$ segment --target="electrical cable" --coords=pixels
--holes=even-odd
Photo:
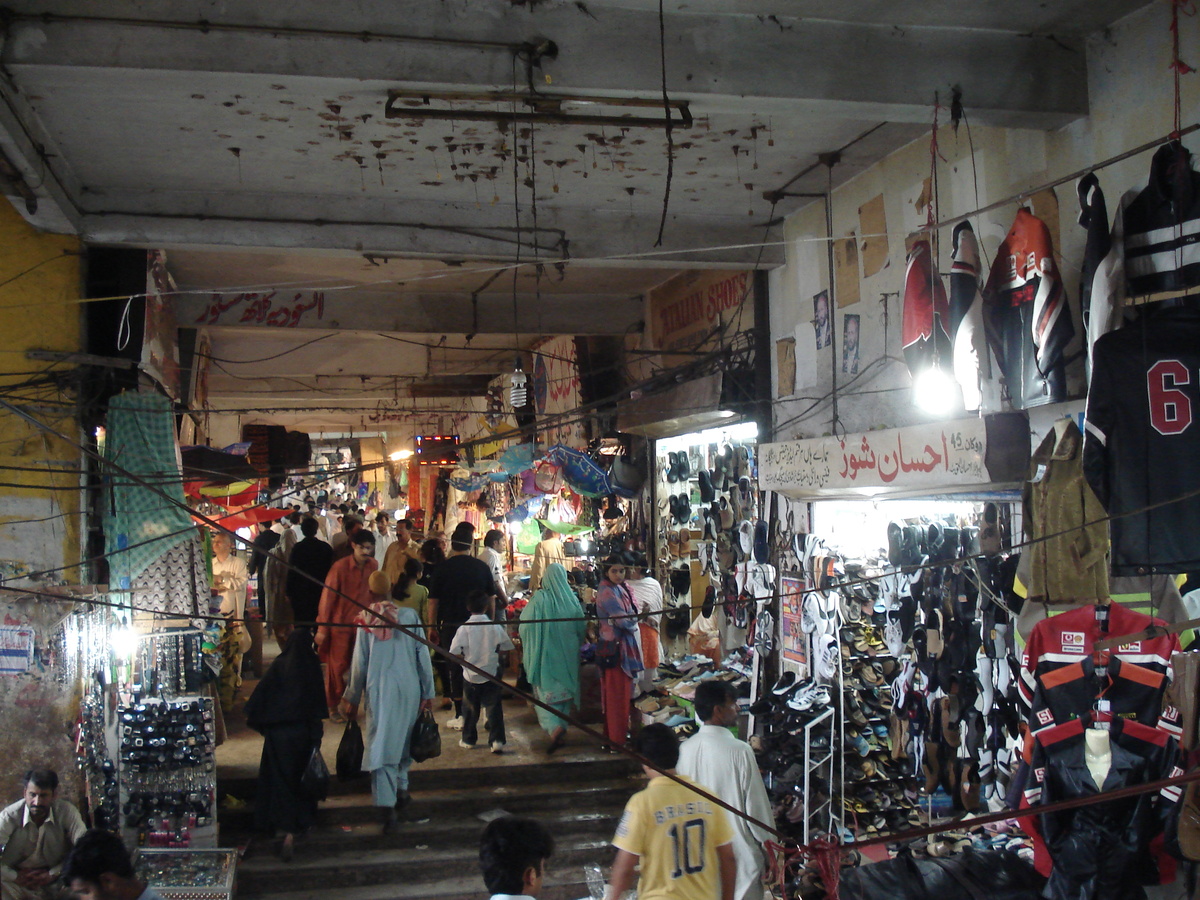
[[[324,590],[333,592],[362,610],[362,614],[368,615],[379,621],[379,627],[389,627],[400,631],[442,656],[450,662],[487,680],[545,710],[561,715],[554,707],[531,695],[509,686],[499,677],[450,652],[417,632],[423,629],[394,622],[341,591],[323,583]],[[749,816],[721,799],[695,787],[670,771],[662,770],[629,748],[620,745],[619,750],[681,784],[690,787],[702,796],[754,824],[778,834],[773,826]],[[5,407],[26,419],[35,426],[74,446],[81,451],[115,470],[119,473],[136,481],[138,476],[123,467],[27,416],[1,399],[0,407]],[[182,508],[211,527],[230,536],[232,540],[241,540],[237,535],[209,517],[197,513],[165,493],[150,485],[142,485],[171,504]],[[594,738],[604,740],[606,736],[585,724],[568,719],[568,723]],[[315,584],[319,580],[285,562],[287,570],[302,575]],[[253,547],[252,542],[241,542]]]
[[[537,706],[560,715],[558,711],[534,697],[509,686],[496,676],[477,667],[468,661],[455,656],[416,632],[424,629],[413,626],[404,626],[386,619],[354,598],[347,595],[340,591],[335,592],[375,618],[381,620],[381,627],[390,627],[401,631],[430,648],[436,653],[491,682]],[[74,442],[66,436],[22,413],[6,401],[0,400],[0,406],[7,408],[28,421],[36,427],[70,444],[127,477],[137,480],[137,476],[120,466],[85,447]],[[197,514],[188,507],[166,494],[149,485],[142,485],[172,504],[183,508],[215,529],[230,534],[234,540],[240,540],[237,536],[209,517]],[[1109,520],[1143,513],[1152,509],[1170,505],[1200,494],[1200,488],[1181,496],[1147,506],[1139,510],[1114,516],[1106,516],[1101,520]],[[761,826],[777,836],[782,834],[772,826],[758,821],[714,796],[698,791],[704,796],[741,818]],[[594,738],[605,739],[606,736],[581,723],[566,717],[567,722]],[[645,764],[649,762],[624,746],[615,748]],[[284,561],[285,567],[290,571],[301,572]],[[300,573],[315,583],[317,579],[313,578],[306,573]],[[856,582],[847,582],[846,584],[860,583],[868,579],[861,579]],[[1063,532],[1070,533],[1079,529],[1071,528]],[[669,777],[673,773],[661,772]],[[1052,535],[1038,540],[1048,540]],[[1094,523],[1085,523],[1081,528]],[[252,547],[252,543],[242,541]],[[793,597],[798,592],[790,592]],[[803,590],[802,594],[810,593]],[[651,765],[657,771],[662,771]],[[335,590],[327,587],[326,590]],[[1195,777],[1200,778],[1200,773]]]
[[[670,196],[673,179],[675,156],[672,109],[667,88],[666,55],[666,36],[664,0],[658,0],[658,14],[661,88],[665,117],[665,133],[667,144],[667,171],[665,181],[661,215],[656,240],[653,246],[658,247],[662,245],[668,213]]]

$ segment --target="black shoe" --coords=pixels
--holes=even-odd
[[[796,680],[796,675],[794,671],[786,671],[780,678],[771,690],[776,695],[781,696],[786,694],[794,687]]]
[[[750,706],[748,711],[751,715],[758,716],[764,716],[771,712],[773,708],[771,704],[765,696]]]

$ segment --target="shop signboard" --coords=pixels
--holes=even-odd
[[[822,499],[837,496],[864,496],[964,489],[1011,480],[1021,463],[1014,467],[1004,453],[1005,471],[999,478],[989,467],[989,424],[985,419],[972,418],[954,421],[860,433],[841,437],[829,437],[765,444],[759,449],[760,487],[798,498]],[[1014,432],[1024,443],[1024,458],[1028,459],[1028,426],[1004,421],[1004,434]]]
[[[2,626],[0,630],[0,675],[13,675],[22,674],[28,671],[32,662],[34,649],[32,628],[25,626]]]
[[[664,354],[663,363],[669,364],[668,354],[673,350],[702,351],[718,345],[721,325],[731,325],[733,331],[748,331],[754,326],[754,302],[751,277],[749,272],[711,271],[699,270],[674,277],[660,287],[648,292],[647,313],[649,346]],[[679,356],[677,361],[692,361],[693,356]]]
[[[797,578],[783,577],[781,583],[782,614],[781,619],[781,651],[783,660],[798,664],[797,677],[806,677],[808,670],[808,636],[802,628],[802,605],[804,597],[805,582]]]
[[[583,449],[588,445],[583,423],[575,412],[582,404],[580,396],[580,382],[575,341],[572,336],[562,336],[546,340],[533,351],[531,388],[534,405],[538,416],[547,422],[545,429],[539,428],[541,438],[547,445],[560,444],[576,449]]]

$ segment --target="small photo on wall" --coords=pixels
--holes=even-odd
[[[843,355],[842,370],[844,374],[859,374],[859,348],[860,314],[846,314],[843,318],[843,338],[842,345]]]
[[[830,310],[828,291],[824,290],[813,296],[814,312],[813,324],[815,328],[816,340],[816,349],[822,349],[831,345],[832,341],[832,321]]]

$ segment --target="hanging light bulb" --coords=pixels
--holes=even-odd
[[[110,635],[110,645],[115,655],[119,658],[125,660],[132,658],[138,649],[139,641],[138,632],[132,628],[128,620],[122,619],[113,629]]]
[[[509,395],[511,407],[515,410],[525,407],[528,401],[528,377],[523,370],[519,356],[515,363],[515,370],[510,376],[510,390]]]
[[[913,383],[914,402],[922,410],[936,416],[946,416],[962,406],[962,397],[960,388],[951,376],[935,364],[919,373]]]

